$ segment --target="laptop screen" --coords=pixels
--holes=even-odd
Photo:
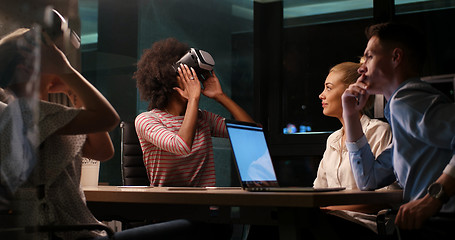
[[[230,120],[226,120],[226,125],[228,132],[234,157],[238,171],[243,187],[266,186],[278,186],[277,180],[263,130],[261,127],[248,123],[237,122]]]

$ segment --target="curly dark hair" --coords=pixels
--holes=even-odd
[[[188,45],[179,41],[174,38],[167,38],[154,43],[151,48],[144,50],[143,54],[137,65],[138,69],[133,75],[133,79],[136,79],[136,84],[140,94],[141,99],[149,102],[148,110],[151,110],[155,108],[162,109],[166,107],[170,96],[172,95],[174,87],[178,87],[178,83],[176,77],[177,75],[171,65],[181,58],[189,49]]]

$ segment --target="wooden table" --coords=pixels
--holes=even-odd
[[[266,225],[278,225],[280,229],[280,239],[295,239],[299,238],[301,226],[305,226],[309,229],[316,232],[322,238],[331,237],[329,232],[321,224],[314,220],[319,211],[319,207],[325,206],[336,205],[400,203],[402,199],[402,190],[382,191],[351,191],[347,190],[332,192],[250,192],[235,188],[197,189],[154,187],[133,187],[100,186],[84,188],[88,206],[97,218],[101,220],[143,219],[150,218],[163,221],[173,219],[180,218],[217,223],[236,223]]]

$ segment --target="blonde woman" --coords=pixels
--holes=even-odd
[[[342,128],[334,132],[328,137],[326,148],[319,166],[316,178],[314,184],[314,188],[325,187],[344,187],[349,190],[358,190],[351,168],[348,151],[345,145],[346,141],[346,135],[344,129],[343,113],[341,96],[350,84],[354,83],[360,75],[357,70],[362,64],[351,62],[343,62],[332,67],[324,83],[324,91],[318,96],[321,100],[324,115],[337,118],[340,121]],[[358,114],[363,130],[368,141],[375,156],[379,155],[391,142],[392,136],[390,126],[385,122],[375,119],[371,119],[365,114],[372,106],[374,100],[372,95],[366,105]],[[357,223],[368,226],[372,231],[376,231],[375,216],[367,214],[370,213],[375,213],[385,206],[357,205],[350,205],[348,206],[333,206],[325,207],[324,210],[333,215],[337,215]]]

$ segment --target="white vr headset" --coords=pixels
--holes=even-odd
[[[54,41],[60,37],[62,37],[67,40],[69,40],[69,42],[75,49],[79,49],[81,45],[81,40],[78,34],[68,27],[68,23],[64,17],[55,9],[46,9],[48,10],[45,15],[44,19],[43,30],[51,39],[56,44],[58,44]],[[62,50],[63,46],[56,45]]]
[[[185,64],[189,67],[193,67],[200,81],[203,81],[210,76],[214,66],[215,62],[211,55],[207,52],[199,49],[191,48],[186,54],[175,63],[172,66],[177,73],[178,68],[181,64]]]

